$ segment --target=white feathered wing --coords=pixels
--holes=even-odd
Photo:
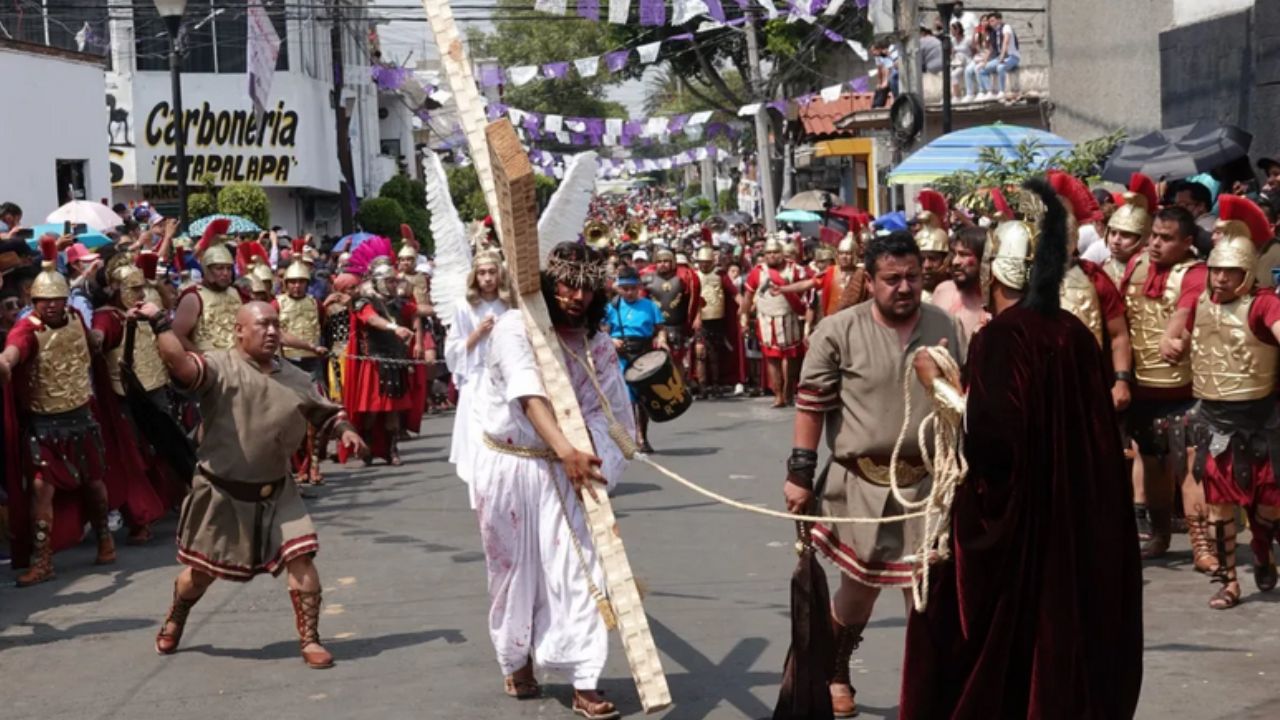
[[[595,185],[599,164],[596,152],[584,152],[573,157],[567,164],[563,179],[542,213],[538,225],[540,257],[544,263],[551,249],[558,243],[576,240],[583,230],[590,207],[591,200],[595,193]]]
[[[439,158],[433,151],[424,152],[423,167],[427,206],[431,216],[430,225],[434,242],[435,261],[431,284],[430,298],[438,318],[447,323],[452,322],[456,302],[463,301],[472,259],[466,228],[457,211],[450,196],[447,176]]]

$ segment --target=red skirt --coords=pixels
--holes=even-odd
[[[1250,488],[1246,489],[1240,487],[1233,477],[1233,452],[1227,451],[1216,457],[1210,455],[1206,459],[1204,482],[1207,503],[1218,505],[1239,505],[1247,508],[1255,505],[1280,506],[1280,487],[1277,483],[1270,459],[1266,459],[1252,463]]]

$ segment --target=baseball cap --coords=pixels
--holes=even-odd
[[[632,261],[642,260],[649,261],[649,255],[647,251],[643,250],[636,250],[632,255]]]
[[[1269,172],[1269,169],[1273,166],[1280,166],[1280,160],[1270,157],[1262,157],[1256,163],[1257,167],[1265,172]]]
[[[92,262],[100,258],[99,254],[89,251],[86,246],[81,243],[75,243],[66,250],[66,260],[68,263],[83,262]]]

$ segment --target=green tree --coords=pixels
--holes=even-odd
[[[406,222],[406,217],[403,209],[398,202],[392,199],[378,197],[365,199],[360,203],[356,216],[356,220],[364,231],[392,239],[398,238],[401,224]]]
[[[206,173],[198,179],[201,186],[199,191],[188,196],[188,219],[198,219],[213,214],[217,212],[217,190],[215,184],[216,177],[212,174]]]
[[[264,190],[258,185],[247,182],[228,184],[218,193],[217,202],[218,211],[225,214],[236,215],[249,219],[263,229],[270,227],[270,203]]]
[[[486,201],[474,166],[469,165],[464,167],[449,167],[446,171],[448,177],[450,194],[461,219],[465,222],[469,222],[482,219],[489,214]]]
[[[400,207],[405,218],[404,222],[410,226],[423,251],[429,254],[433,249],[433,240],[430,227],[431,219],[426,207],[424,183],[402,175],[396,175],[382,185],[378,197],[395,201]],[[392,237],[399,237],[399,227],[396,232]]]

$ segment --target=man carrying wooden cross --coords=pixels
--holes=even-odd
[[[596,690],[608,650],[607,625],[613,622],[592,538],[579,498],[584,491],[595,497],[596,485],[610,487],[619,480],[627,461],[613,437],[632,438],[635,432],[626,389],[612,339],[598,330],[606,308],[604,258],[583,244],[561,243],[550,252],[541,274],[543,296],[550,312],[555,338],[564,352],[571,386],[594,445],[596,456],[573,447],[558,424],[520,310],[508,310],[499,317],[490,335],[486,369],[488,379],[471,406],[485,434],[477,441],[470,468],[486,559],[490,597],[489,626],[508,695],[520,699],[539,697],[541,689],[534,675],[534,659],[544,669],[566,672],[573,678],[573,712],[594,720],[620,717],[617,709]]]

